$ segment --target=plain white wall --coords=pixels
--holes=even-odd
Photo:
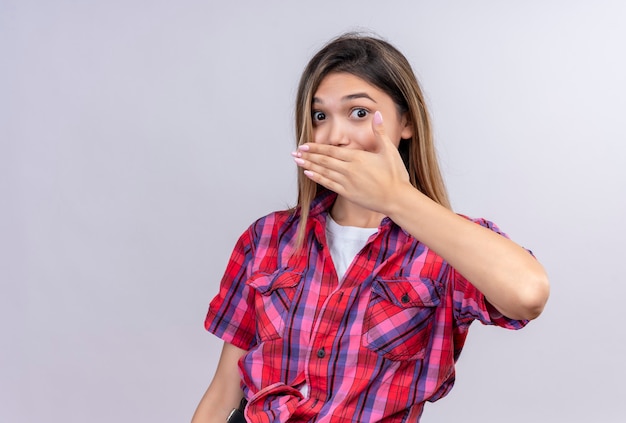
[[[235,240],[255,217],[295,203],[292,109],[297,80],[307,60],[326,40],[346,30],[368,28],[389,39],[409,57],[425,89],[434,119],[441,161],[456,211],[492,219],[520,243],[532,249],[551,275],[552,295],[544,314],[520,333],[474,325],[458,366],[458,381],[450,396],[426,408],[424,422],[623,422],[624,338],[622,302],[626,292],[623,275],[625,223],[626,59],[624,55],[626,4],[621,1],[382,1],[242,2],[139,0],[89,1],[0,0],[0,422],[159,422],[188,421],[216,366],[220,342],[203,330],[203,320]]]

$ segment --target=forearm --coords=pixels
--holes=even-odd
[[[520,319],[532,319],[538,316],[543,309],[549,293],[549,286],[546,274],[541,264],[524,249],[512,241],[488,229],[474,223],[437,204],[408,184],[404,184],[396,192],[387,204],[385,212],[394,222],[437,253],[481,291],[492,305],[509,318]]]
[[[243,395],[239,393],[235,393],[230,395],[224,395],[224,392],[215,392],[219,389],[213,385],[215,389],[212,391],[210,386],[205,394],[199,404],[192,418],[192,423],[225,423],[230,413],[233,409],[238,407],[240,401]]]
[[[203,396],[192,418],[192,423],[224,423],[231,411],[239,406],[240,402],[243,397],[243,393],[240,387],[240,377],[238,371],[237,361],[247,352],[228,343],[224,343],[221,356],[216,371],[214,378]]]

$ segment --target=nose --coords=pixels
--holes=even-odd
[[[338,146],[342,146],[347,144],[348,140],[346,128],[338,121],[334,121],[332,122],[328,122],[328,130],[326,142],[331,145]]]

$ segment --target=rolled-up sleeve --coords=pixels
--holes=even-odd
[[[212,300],[204,323],[207,330],[225,341],[248,351],[255,343],[256,337],[256,331],[254,301],[254,294],[245,282],[249,278],[254,252],[254,248],[251,235],[252,231],[248,229],[239,239],[234,248],[220,284],[219,292]]]
[[[455,313],[455,317],[459,325],[469,325],[473,320],[477,320],[486,325],[494,325],[509,329],[519,329],[525,326],[529,322],[526,320],[517,320],[508,318],[498,311],[472,283],[454,269],[450,273],[453,286],[453,297]],[[469,219],[474,222],[499,234],[507,238],[509,237],[503,232],[494,223],[484,219]]]

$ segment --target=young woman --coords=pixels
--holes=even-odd
[[[225,341],[215,376],[197,409],[192,422],[223,422],[244,398],[243,414],[248,422],[419,422],[425,401],[434,401],[448,394],[455,379],[454,364],[462,349],[470,323],[474,320],[516,330],[541,313],[550,289],[544,270],[529,252],[508,239],[489,221],[464,217],[451,211],[436,158],[428,114],[418,82],[406,58],[388,42],[372,37],[348,33],[330,42],[311,59],[302,76],[297,96],[296,121],[298,148],[292,155],[299,170],[298,206],[292,210],[275,212],[254,222],[237,242],[216,297],[211,302],[205,324],[207,329]]]

